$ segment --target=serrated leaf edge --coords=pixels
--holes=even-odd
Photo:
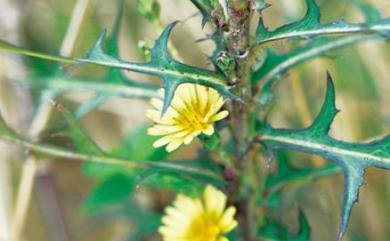
[[[349,143],[342,141],[335,140],[326,133],[329,128],[333,119],[338,112],[334,105],[335,97],[333,81],[328,72],[327,85],[327,92],[325,100],[321,110],[329,113],[323,116],[325,119],[324,127],[318,130],[316,127],[322,121],[319,114],[311,126],[307,128],[299,130],[275,129],[268,125],[263,130],[258,140],[269,148],[280,148],[294,150],[322,156],[335,162],[342,167],[345,177],[345,185],[343,207],[341,218],[339,234],[339,240],[341,240],[347,228],[349,217],[354,203],[358,200],[359,188],[364,180],[363,176],[365,171],[368,167],[376,167],[390,170],[390,152],[388,157],[379,156],[377,152],[371,153],[366,153],[362,151],[364,147],[378,146],[383,145],[383,148],[388,148],[390,141],[390,136],[386,136],[381,139],[367,143]],[[290,137],[293,133],[296,137]],[[319,133],[312,133],[319,130]],[[323,140],[318,141],[318,137]],[[359,150],[352,150],[352,148],[357,149]],[[310,140],[311,137],[315,140]]]

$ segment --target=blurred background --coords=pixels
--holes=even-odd
[[[126,188],[127,179],[120,171],[102,167],[92,167],[68,160],[37,160],[20,147],[0,141],[0,241],[18,241],[155,240],[161,240],[156,233],[159,216],[163,206],[171,197],[170,192],[140,187],[133,190],[134,196]],[[342,110],[337,116],[332,128],[332,136],[348,141],[366,141],[390,132],[390,47],[388,43],[377,41],[368,41],[332,52],[326,56],[295,67],[285,75],[276,88],[276,97],[270,113],[270,122],[279,127],[303,127],[308,125],[319,110],[324,94],[326,69],[332,73],[336,85],[337,107]],[[61,55],[83,57],[94,42],[102,29],[112,30],[117,12],[117,1],[87,0],[0,0],[0,38],[35,51]],[[101,79],[105,73],[103,68],[70,66],[59,67],[56,63],[24,57],[0,51],[0,110],[5,119],[15,130],[28,136],[66,146],[67,142],[59,135],[51,135],[60,117],[47,106],[39,104],[42,93],[41,83],[61,70],[70,78]],[[178,0],[161,0],[161,21],[152,23],[138,13],[136,0],[125,0],[119,42],[120,55],[125,59],[143,61],[145,57],[139,47],[142,41],[147,44],[154,41],[163,27],[175,20],[184,21],[174,30],[172,44],[178,51],[178,57],[188,64],[211,68],[207,56],[211,55],[214,46],[210,41],[194,43],[212,31],[207,25],[203,31],[200,26],[201,18],[190,1]],[[139,139],[139,133],[145,133],[145,120],[144,113],[149,105],[147,101],[121,98],[111,98],[86,114],[80,120],[82,125],[98,144],[105,149],[114,149],[120,146],[125,150],[138,149],[148,153],[153,139]],[[353,210],[347,240],[364,241],[390,241],[390,173],[383,170],[371,169],[366,174],[366,184],[361,188],[360,199]],[[304,208],[312,228],[311,240],[322,241],[335,240],[338,226],[342,196],[343,179],[342,174],[295,187],[292,195],[286,188],[286,198]],[[273,0],[268,2],[273,5],[264,12],[265,23],[270,29],[301,18],[305,13],[305,2],[301,0]],[[341,17],[350,22],[364,22],[364,16],[353,0],[323,0],[317,2],[322,8],[322,22],[331,22]],[[71,91],[57,100],[72,110],[94,97],[92,93],[84,91]],[[295,166],[322,165],[325,161],[317,157],[293,153],[291,159]],[[384,17],[390,17],[390,2],[386,0],[366,0]],[[181,149],[175,156],[183,158],[192,158],[199,146],[195,144]],[[141,81],[159,84],[158,80],[145,75],[124,73],[129,77]],[[273,46],[281,52],[289,51],[295,43],[282,42]],[[290,214],[286,211],[286,221]]]

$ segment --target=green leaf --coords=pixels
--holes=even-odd
[[[138,13],[139,13],[145,18],[152,23],[158,21],[160,17],[160,5],[159,0],[138,0],[137,3],[137,7]]]
[[[139,182],[138,181],[138,185],[144,185],[149,187],[168,190],[177,193],[181,193],[193,197],[199,197],[204,189],[204,184],[199,180],[182,176],[176,174],[159,172],[153,169],[149,169],[153,174],[148,174],[147,178],[145,178]]]
[[[202,16],[202,28],[204,28],[204,27],[209,20],[210,22],[210,15],[212,10],[212,6],[209,0],[190,0],[198,9]]]
[[[119,68],[147,74],[155,75],[163,79],[163,87],[165,90],[163,113],[167,110],[174,95],[175,90],[180,84],[187,83],[193,83],[205,85],[213,88],[220,92],[221,94],[233,99],[240,99],[227,88],[224,77],[219,73],[213,72],[209,70],[194,67],[183,64],[173,59],[168,52],[168,40],[171,32],[178,22],[175,22],[171,24],[164,30],[151,51],[152,60],[147,63],[139,63],[124,61],[111,56],[105,53],[103,49],[103,42],[106,32],[103,31],[93,47],[90,51],[86,59],[78,59],[79,62],[99,65],[116,68]]]
[[[320,24],[320,9],[314,0],[306,0],[308,9],[304,18],[296,22],[282,26],[272,31],[268,31],[264,25],[262,19],[260,19],[256,34],[255,46],[258,46],[282,40],[286,39],[299,38],[307,39],[308,38],[323,35],[357,34],[365,33],[363,34],[381,34],[387,36],[390,34],[390,18],[382,19],[374,22],[355,24],[349,24],[341,20],[336,21],[328,24]]]
[[[101,209],[111,205],[117,205],[125,201],[129,200],[134,190],[135,183],[133,179],[129,176],[122,174],[116,174],[109,177],[96,187],[85,201],[83,205],[87,212],[94,212]]]
[[[366,143],[353,143],[337,140],[329,136],[327,132],[337,112],[335,105],[335,94],[333,82],[329,74],[328,75],[326,98],[320,112],[312,125],[307,128],[298,130],[275,129],[270,126],[266,126],[261,132],[261,135],[258,140],[263,143],[269,148],[280,148],[320,155],[335,162],[342,167],[345,177],[345,183],[343,209],[340,226],[339,239],[341,239],[346,230],[352,207],[358,198],[359,188],[363,182],[363,177],[365,170],[369,167],[374,167],[386,169],[390,169],[390,136]]]
[[[375,35],[366,36],[356,35],[355,36],[351,36],[335,38],[319,38],[309,42],[309,43],[286,54],[279,55],[269,50],[267,58],[263,66],[252,74],[251,79],[254,85],[258,83],[262,84],[262,87],[258,97],[258,101],[261,106],[266,106],[273,98],[273,87],[277,80],[287,71],[293,67],[317,57],[320,57],[334,50],[354,44],[362,41],[373,40],[378,40],[383,39],[379,36]]]
[[[120,33],[121,23],[123,15],[123,10],[124,6],[123,1],[125,0],[118,0],[117,3],[117,10],[116,15],[112,29],[112,32],[108,40],[107,39],[108,44],[107,53],[114,56],[119,56],[118,42]]]
[[[223,186],[224,181],[220,174],[209,169],[200,168],[195,166],[186,165],[176,161],[166,162],[158,162],[145,160],[139,161],[135,161],[119,157],[106,153],[102,154],[97,151],[91,143],[87,144],[83,143],[87,148],[82,152],[80,152],[65,148],[49,144],[40,143],[23,137],[13,132],[4,121],[1,117],[0,120],[0,139],[6,140],[23,146],[28,149],[34,152],[46,155],[53,156],[70,160],[91,161],[111,166],[120,166],[123,168],[130,168],[131,171],[135,168],[159,168],[174,173],[179,173],[183,175],[187,175],[214,181],[215,182]]]
[[[75,64],[79,63],[75,60],[71,58],[41,53],[28,50],[18,47],[12,44],[0,39],[0,49],[1,49],[15,53],[24,55],[37,58],[45,59],[47,60],[60,62],[68,64]]]
[[[82,153],[86,154],[97,155],[105,155],[105,154],[98,146],[84,131],[79,124],[77,119],[67,110],[62,108],[63,107],[57,107],[57,108],[61,113],[66,121],[69,127],[69,131],[68,134],[74,143],[77,150]]]
[[[130,132],[130,134],[123,139],[119,145],[119,146],[108,152],[115,156],[136,161],[148,160],[155,161],[164,161],[168,154],[163,147],[159,148],[154,148],[152,144],[158,137],[148,135],[147,132],[148,125],[141,125]],[[129,171],[124,169],[120,167],[115,166],[108,168],[103,164],[92,162],[85,162],[82,167],[85,175],[92,177],[99,177],[111,175],[117,173],[129,173]],[[135,171],[137,172],[132,172],[133,175],[144,175],[140,174],[140,170]],[[148,169],[144,172],[148,172]]]
[[[265,187],[270,190],[268,191],[274,192],[279,190],[283,187],[291,183],[299,181],[304,181],[308,183],[318,178],[330,176],[338,174],[340,171],[340,167],[334,163],[330,163],[321,167],[297,168],[293,167],[289,162],[286,154],[278,150],[277,160],[278,164],[278,168],[277,172],[273,175],[267,176]]]
[[[208,86],[217,90],[224,96],[241,101],[241,98],[231,92],[226,83],[226,80],[223,74],[205,69],[191,66],[181,63],[173,59],[168,52],[167,45],[170,34],[177,22],[174,22],[167,27],[156,42],[152,52],[152,61],[145,63],[138,63],[126,61],[117,58],[106,53],[103,48],[103,41],[107,31],[103,31],[86,58],[79,58],[75,59],[38,53],[22,49],[1,40],[0,41],[0,48],[13,52],[54,61],[73,64],[78,63],[86,63],[143,73],[157,76],[163,79],[163,86],[165,90],[163,113],[166,111],[174,95],[175,90],[180,84],[187,83],[194,83]]]
[[[380,10],[368,3],[363,0],[349,0],[350,4],[352,4],[356,5],[365,16],[367,22],[373,22],[378,20],[381,19],[381,15]]]
[[[54,99],[59,96],[68,92],[83,91],[94,92],[95,96],[81,105],[76,111],[76,116],[79,118],[114,97],[134,98],[138,98],[147,100],[154,97],[159,97],[156,90],[159,87],[149,84],[140,83],[129,79],[122,74],[120,70],[113,68],[109,69],[106,76],[101,79],[95,79],[68,77],[59,69],[57,64],[53,70],[43,76],[36,79],[23,80],[27,83],[34,89],[34,93],[46,93],[50,92],[50,98],[42,94],[39,98],[45,102],[49,99]],[[117,43],[119,34],[123,5],[123,0],[118,0],[118,12],[115,19],[112,32],[108,40],[108,45],[107,52],[111,55],[118,56],[118,45]],[[15,46],[10,49],[19,53],[28,54],[27,52],[34,56],[53,60],[49,55],[49,57],[43,54],[33,52],[21,49]],[[62,58],[54,60],[61,61],[66,63],[71,58]],[[74,63],[79,63],[75,61]]]
[[[259,83],[268,84],[279,77],[289,69],[299,64],[314,58],[322,56],[327,53],[333,50],[353,44],[362,41],[380,39],[378,36],[356,36],[352,36],[337,38],[319,38],[309,42],[305,45],[294,50],[286,54],[279,55],[276,53],[268,50],[268,55],[266,60],[263,66],[252,74],[251,79],[254,84]]]
[[[62,76],[53,76],[55,77],[46,78],[44,86],[47,89],[57,92],[58,94],[62,94],[67,92],[82,91],[94,92],[98,94],[105,94],[109,95],[113,97],[136,98],[143,99],[147,100],[151,98],[158,98],[157,88],[146,86],[137,86],[127,85],[116,83],[109,83],[112,81],[108,81],[100,80],[101,81],[86,79],[70,78]]]
[[[150,126],[146,124],[143,124],[132,131],[122,142],[119,147],[114,149],[113,151],[116,155],[129,158],[136,161],[141,160],[163,161],[168,155],[168,152],[163,147],[159,148],[153,147],[153,143],[160,137],[152,136],[147,134],[147,130]]]
[[[307,219],[305,215],[302,210],[299,210],[299,230],[297,234],[291,234],[287,227],[280,223],[275,221],[267,220],[266,224],[258,230],[258,236],[270,241],[310,241],[310,227]]]

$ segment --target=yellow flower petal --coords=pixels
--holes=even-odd
[[[229,113],[227,113],[229,112],[225,110],[223,111],[222,111],[218,113],[211,118],[211,121],[218,121],[227,117]]]
[[[148,129],[148,134],[151,135],[166,135],[176,133],[183,130],[183,128],[181,127],[170,125],[156,125]]]
[[[149,135],[164,136],[153,144],[156,148],[167,144],[166,151],[173,151],[181,145],[190,143],[195,137],[201,133],[208,135],[212,135],[214,131],[213,123],[226,117],[229,113],[225,110],[219,112],[225,102],[217,91],[211,88],[199,85],[186,83],[179,85],[171,102],[171,105],[161,117],[161,112],[163,104],[162,100],[155,98],[151,99],[151,104],[155,109],[146,111],[146,116],[157,124],[148,130]],[[159,94],[163,97],[164,91],[160,89]]]
[[[214,133],[214,127],[211,125],[210,125],[202,132],[205,134],[210,136],[211,135]]]
[[[225,237],[223,236],[219,238],[218,241],[230,241]]]
[[[172,135],[167,135],[169,136],[165,136],[159,139],[153,143],[153,147],[157,148],[165,145],[173,141],[174,140],[174,136]]]
[[[234,220],[234,216],[236,212],[236,208],[233,206],[231,206],[225,211],[221,219],[221,224],[222,232],[225,233],[226,233],[234,229],[237,225],[237,221]]]
[[[179,139],[174,139],[168,144],[166,148],[167,152],[171,152],[178,148],[182,143],[183,145],[184,140],[181,138]]]
[[[227,198],[225,194],[212,186],[209,185],[204,189],[203,200],[196,198],[192,198],[179,194],[176,198],[172,207],[166,208],[165,214],[162,219],[162,225],[159,229],[160,234],[163,236],[163,240],[176,241],[230,241],[223,235],[230,231],[237,225],[237,221],[233,217],[236,211],[234,207],[231,207],[225,210],[226,206]]]
[[[223,193],[212,186],[208,185],[205,190],[204,194],[205,206],[208,213],[211,213],[215,215],[220,216],[226,204],[226,197]]]

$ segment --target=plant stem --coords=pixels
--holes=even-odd
[[[235,57],[236,66],[233,75],[230,80],[231,84],[236,84],[240,88],[237,88],[236,93],[242,97],[247,104],[251,99],[251,92],[248,86],[249,74],[247,63],[245,56],[247,55],[249,47],[249,25],[250,15],[247,4],[243,6],[241,1],[233,1],[230,7],[230,13],[231,15],[229,23],[228,42],[227,48],[231,55]],[[248,112],[247,105],[240,103],[232,103],[230,107],[231,117],[231,125],[233,132],[233,136],[237,145],[237,158],[242,159],[245,154],[247,147],[245,138],[246,139],[248,116]],[[237,5],[241,8],[236,9]],[[239,4],[235,2],[241,2]]]
[[[22,145],[30,150],[35,152],[52,156],[64,158],[73,160],[86,161],[90,161],[103,164],[112,165],[119,165],[125,167],[138,168],[136,167],[146,168],[151,167],[164,169],[168,169],[172,171],[177,170],[178,172],[182,172],[201,176],[220,181],[222,181],[221,177],[216,173],[206,170],[174,163],[170,162],[138,161],[133,161],[125,159],[117,158],[112,156],[106,155],[100,155],[86,154],[73,152],[73,151],[55,146],[34,142],[19,136],[11,136],[3,135],[5,136],[0,136],[0,138]]]
[[[231,103],[229,110],[230,112],[230,125],[232,133],[236,146],[236,153],[235,157],[240,177],[233,183],[235,193],[235,197],[239,211],[238,216],[242,233],[242,239],[246,241],[252,241],[257,240],[255,237],[256,223],[255,206],[253,200],[254,189],[252,183],[258,180],[257,171],[252,168],[257,159],[257,152],[251,144],[251,118],[252,94],[249,75],[249,67],[247,59],[249,52],[249,28],[251,16],[250,2],[242,0],[232,0],[229,5],[229,17],[227,37],[227,51],[234,57],[235,63],[235,68],[230,79],[230,84],[238,87],[235,94],[239,95],[244,99],[245,103]],[[240,197],[240,193],[246,194]]]

